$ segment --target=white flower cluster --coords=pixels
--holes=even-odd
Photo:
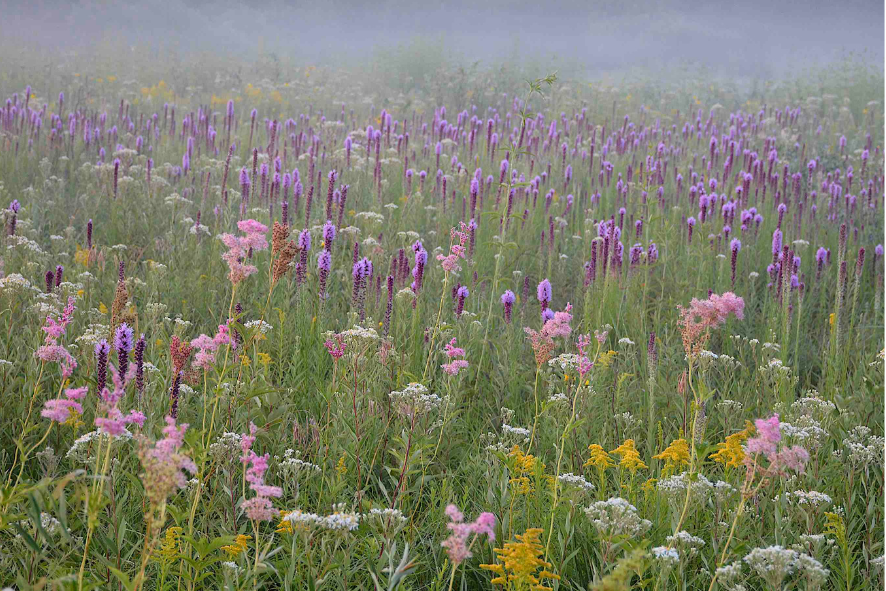
[[[294,527],[301,528],[316,528],[336,532],[353,531],[359,527],[360,515],[355,513],[348,513],[341,511],[336,508],[335,512],[329,515],[321,516],[315,513],[304,512],[299,510],[295,510],[284,517],[284,521],[291,523]]]
[[[74,441],[72,445],[66,453],[67,458],[83,463],[90,462],[89,455],[90,449],[94,440],[104,436],[99,430],[96,430],[85,434]],[[119,436],[114,436],[113,439],[119,441],[125,441],[133,438],[132,433],[125,428]]]
[[[285,450],[282,458],[275,456],[275,460],[279,463],[280,469],[289,476],[296,476],[301,472],[318,473],[322,470],[318,465],[304,461],[297,457],[294,457],[295,451],[290,448]]]
[[[218,461],[225,463],[231,462],[241,451],[241,435],[233,432],[224,432],[218,437],[216,441],[209,446],[209,454]]]
[[[352,328],[339,333],[341,337],[345,338],[349,343],[353,339],[354,341],[363,340],[378,340],[379,336],[376,330],[372,328],[365,328],[355,324]]]
[[[675,535],[667,536],[666,540],[670,547],[677,547],[683,550],[684,554],[691,557],[696,555],[701,547],[705,545],[705,542],[702,538],[692,535],[684,530],[680,530]]]
[[[390,394],[391,401],[398,407],[399,412],[410,417],[417,414],[423,414],[431,411],[439,407],[443,401],[440,397],[435,394],[431,394],[425,386],[416,382],[412,382],[400,391],[392,391]]]
[[[688,477],[688,473],[684,472],[667,478],[660,479],[656,485],[658,490],[667,498],[669,502],[683,502],[686,492]],[[691,501],[696,502],[700,502],[707,501],[714,486],[704,475],[698,474],[696,478],[691,484]]]
[[[259,328],[259,332],[262,334],[265,334],[271,330],[272,330],[273,326],[268,323],[261,320],[255,320],[247,322],[243,325],[249,329]]]
[[[805,505],[817,509],[828,505],[832,503],[832,498],[827,494],[812,490],[812,491],[805,491],[799,490],[792,492],[786,492],[784,495],[786,499],[791,500],[798,505]]]
[[[604,501],[599,501],[584,509],[586,514],[601,536],[608,538],[616,536],[638,536],[651,529],[652,523],[648,520],[640,518],[636,508],[625,499],[619,497],[615,497]]]
[[[362,211],[356,214],[356,219],[363,221],[380,224],[384,222],[385,218],[382,214],[370,211]]]
[[[871,429],[860,424],[851,430],[847,438],[843,440],[844,449],[834,451],[834,456],[838,459],[844,458],[857,467],[883,463],[884,449],[884,437],[871,435]]]
[[[577,489],[584,492],[591,492],[595,490],[595,486],[586,480],[583,476],[570,473],[559,475],[558,479],[563,485]]]
[[[548,365],[551,367],[560,367],[561,370],[566,371],[575,371],[578,366],[579,359],[577,354],[564,353],[548,361]]]
[[[8,292],[13,293],[17,292],[32,291],[41,292],[38,288],[34,287],[30,282],[21,275],[17,273],[14,273],[0,279],[0,292]]]
[[[652,548],[652,554],[655,560],[659,562],[663,568],[670,568],[678,564],[680,559],[679,552],[673,548],[662,546]]]

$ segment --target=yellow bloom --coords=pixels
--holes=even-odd
[[[649,478],[648,480],[644,482],[641,486],[641,490],[648,495],[655,491],[655,484],[657,483],[657,479],[653,478]]]
[[[747,420],[745,429],[731,435],[727,436],[725,442],[719,443],[716,451],[709,457],[716,462],[721,463],[728,467],[740,467],[743,463],[745,455],[742,446],[743,442],[754,433],[754,426]]]
[[[591,453],[589,458],[584,465],[585,468],[594,467],[604,470],[614,466],[612,459],[600,445],[596,444],[591,444],[588,449]]]
[[[241,364],[246,367],[248,367],[251,365],[251,361],[248,355],[243,355],[241,358]]]
[[[519,589],[527,588],[536,591],[550,591],[551,587],[541,584],[544,579],[560,580],[560,576],[550,572],[551,564],[543,560],[544,549],[539,539],[544,530],[538,528],[530,528],[522,535],[516,535],[517,541],[508,541],[502,549],[497,548],[493,550],[502,564],[481,564],[479,568],[491,571],[498,575],[490,582],[508,587],[511,582],[514,588]]]
[[[82,248],[77,244],[74,258],[75,262],[81,266],[88,267],[89,263],[89,257],[90,251]]]
[[[181,552],[180,539],[183,532],[182,527],[171,527],[166,530],[164,539],[158,551],[159,555],[163,561],[171,562],[177,558]]]
[[[285,518],[292,512],[280,510],[280,522],[275,530],[276,533],[281,534],[291,534],[294,532],[292,522],[288,521]]]
[[[348,472],[345,460],[345,455],[343,454],[339,460],[336,466],[336,471],[340,476],[344,476]]]
[[[629,469],[633,474],[639,469],[647,469],[646,465],[640,458],[639,452],[635,449],[635,443],[633,439],[628,439],[620,446],[609,453],[620,456],[619,467]]]
[[[244,534],[239,534],[232,545],[224,546],[221,549],[227,553],[230,557],[234,557],[245,551],[248,546],[248,541],[252,539],[252,537]]]
[[[269,354],[262,352],[257,354],[259,360],[265,367],[267,370],[267,366],[271,363],[271,358]]]
[[[681,466],[689,463],[690,456],[689,447],[687,441],[681,438],[673,441],[665,450],[652,458],[665,461],[664,473],[669,474]]]
[[[829,316],[829,323],[831,327],[833,327],[835,323],[835,313],[831,313]]]

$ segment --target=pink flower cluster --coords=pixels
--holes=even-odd
[[[64,423],[73,415],[82,415],[83,411],[82,405],[78,401],[85,397],[88,391],[88,387],[84,386],[79,388],[69,388],[64,391],[64,398],[52,399],[45,402],[44,408],[41,412],[41,416],[60,423]]]
[[[324,341],[324,345],[332,358],[336,361],[343,356],[347,345],[343,341],[340,335],[337,334],[333,336],[334,342],[332,339]]]
[[[264,476],[268,468],[269,454],[261,456],[252,451],[251,446],[255,442],[257,429],[254,424],[250,423],[250,434],[241,436],[241,447],[243,454],[241,461],[245,466],[249,466],[245,472],[245,480],[250,483],[250,489],[255,492],[256,496],[241,503],[241,507],[249,519],[256,521],[269,521],[277,517],[279,512],[274,508],[271,499],[281,497],[283,492],[281,488],[265,484]]]
[[[191,341],[191,348],[198,349],[193,362],[193,366],[200,369],[207,370],[211,369],[215,362],[215,351],[220,347],[224,345],[231,345],[232,348],[236,348],[236,342],[232,336],[229,326],[225,325],[219,325],[217,334],[213,337],[203,334]]]
[[[104,412],[105,416],[95,418],[94,423],[102,433],[117,438],[125,432],[127,424],[135,424],[142,427],[146,418],[142,412],[132,411],[125,415],[117,406],[125,391],[126,384],[133,378],[136,368],[132,365],[126,376],[121,376],[114,366],[109,366],[114,386],[113,392],[105,387],[100,394],[102,401],[99,408]]]
[[[730,314],[734,314],[738,320],[743,320],[744,300],[732,292],[727,292],[721,295],[713,294],[706,300],[691,299],[689,310],[682,310],[683,314],[689,314],[694,318],[712,327],[724,324]]]
[[[583,380],[586,374],[590,372],[594,364],[588,357],[588,346],[591,342],[591,338],[589,334],[583,334],[585,335],[580,335],[576,343],[579,351],[579,358],[578,369],[581,379]]]
[[[469,227],[463,222],[459,222],[459,229],[452,228],[450,234],[453,242],[450,248],[450,254],[445,256],[441,254],[436,257],[440,262],[444,270],[448,272],[456,272],[460,270],[458,263],[459,258],[464,259],[466,248],[465,246],[469,239]]]
[[[465,523],[463,514],[453,503],[446,507],[445,512],[451,521],[446,527],[452,532],[448,538],[441,543],[453,564],[458,565],[465,560],[471,558],[472,554],[470,550],[477,536],[486,535],[490,543],[494,542],[495,538],[494,528],[495,524],[495,517],[492,513],[486,512],[481,513],[473,523]],[[473,533],[475,537],[469,543],[469,539]]]
[[[545,321],[541,331],[536,331],[528,327],[524,327],[535,353],[536,361],[539,365],[546,362],[550,357],[551,352],[555,347],[554,337],[568,337],[571,333],[571,328],[569,324],[572,319],[571,312],[572,308],[571,304],[567,303],[566,310],[555,312]]]
[[[187,484],[187,477],[183,471],[195,474],[197,470],[197,466],[190,457],[179,452],[184,442],[184,436],[189,424],[176,425],[175,418],[168,416],[164,418],[167,424],[163,431],[165,437],[151,444],[142,439],[143,444],[139,451],[139,457],[145,472],[143,480],[147,496],[152,504],[156,506],[162,503],[175,488],[185,488]]]
[[[445,345],[445,352],[447,356],[451,361],[440,366],[446,374],[454,376],[458,374],[460,370],[468,367],[469,365],[468,361],[464,359],[465,353],[465,349],[456,346],[456,340],[454,337],[450,342]]]
[[[229,250],[221,256],[229,266],[229,279],[235,285],[251,275],[257,272],[257,267],[243,262],[252,251],[266,250],[268,246],[266,235],[268,231],[268,227],[253,219],[238,221],[238,229],[246,235],[241,237],[230,234],[222,234],[220,238]]]
[[[66,332],[66,328],[73,318],[75,299],[70,296],[59,320],[57,320],[48,315],[42,330],[46,333],[44,344],[35,351],[35,357],[44,362],[56,362],[61,364],[63,378],[69,378],[77,366],[77,362],[66,348],[57,342]]]
[[[779,448],[781,437],[780,422],[779,415],[775,414],[768,419],[755,419],[756,436],[747,440],[745,447],[746,452],[745,463],[751,475],[755,469],[762,468],[760,464],[760,455],[765,456],[770,465],[765,470],[765,476],[784,476],[788,469],[802,474],[809,459],[809,455],[806,449],[800,446],[783,447]]]

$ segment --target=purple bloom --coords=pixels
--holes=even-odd
[[[550,282],[548,279],[544,279],[537,285],[537,298],[541,305],[542,310],[546,310],[552,299],[552,287]]]

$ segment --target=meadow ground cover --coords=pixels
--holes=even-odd
[[[261,63],[185,71],[151,63],[125,74],[73,61],[54,73],[25,68],[0,74],[0,196],[4,209],[0,262],[0,584],[20,589],[709,589],[870,589],[884,584],[883,75],[856,62],[743,88],[689,74],[671,82],[582,82],[550,76],[521,84],[513,71],[440,69],[411,86],[388,74]]]

